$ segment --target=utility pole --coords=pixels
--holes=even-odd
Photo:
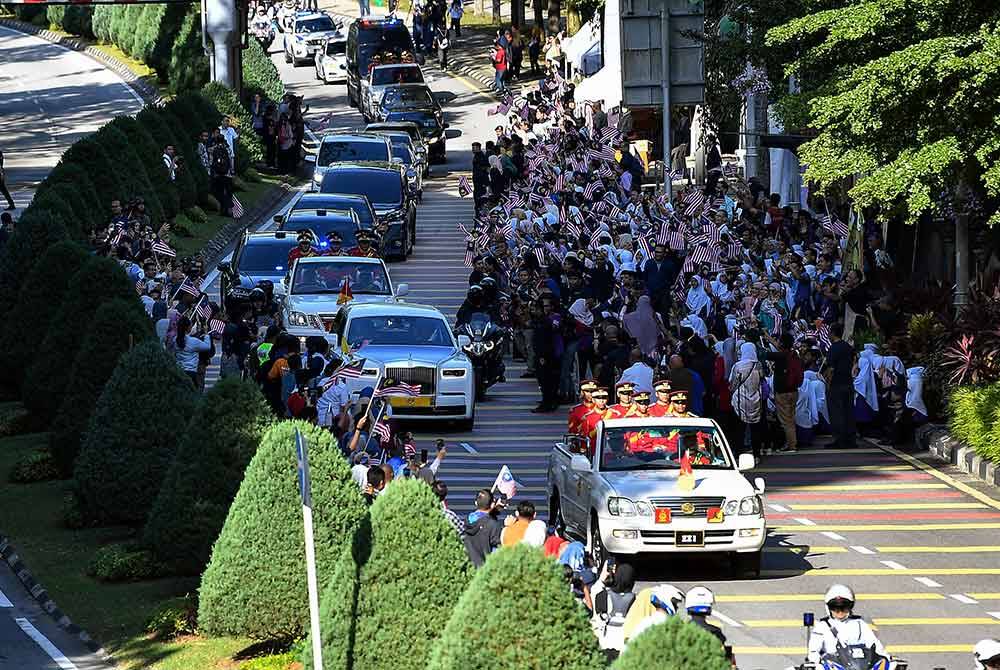
[[[210,60],[212,80],[223,84],[240,94],[242,85],[242,51],[246,34],[246,16],[243,7],[239,7],[238,0],[202,0],[202,11],[203,47]]]
[[[954,200],[955,222],[955,291],[953,301],[954,306],[959,309],[968,304],[969,288],[969,267],[970,263],[969,252],[969,191],[964,182],[960,181],[956,188]]]

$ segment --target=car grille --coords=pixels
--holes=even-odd
[[[683,517],[686,516],[705,516],[709,508],[716,507],[722,507],[725,499],[722,497],[680,497],[673,496],[669,497],[660,497],[650,498],[649,502],[653,507],[658,509],[667,508],[671,510],[672,515]],[[685,504],[693,505],[694,509],[690,512],[686,512],[682,509]]]
[[[419,384],[421,387],[421,395],[433,395],[435,391],[436,368],[432,367],[415,367],[411,368],[397,367],[387,367],[385,373],[385,378],[393,380],[397,382],[404,382],[410,384]]]
[[[731,530],[705,530],[704,533],[705,544],[725,544],[732,543],[735,531]],[[673,544],[675,537],[675,531],[661,530],[640,530],[640,537],[645,540],[660,541],[661,544]]]

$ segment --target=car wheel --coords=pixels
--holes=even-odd
[[[588,548],[592,561],[592,565],[603,565],[607,555],[607,552],[601,539],[599,523],[596,514],[592,513],[591,517],[590,530],[588,541]]]
[[[549,503],[549,516],[551,523],[555,528],[558,535],[562,537],[566,537],[567,528],[565,520],[562,513],[558,490],[554,490]]]

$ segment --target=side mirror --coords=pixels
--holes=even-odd
[[[409,287],[408,283],[399,283],[396,288],[395,294],[397,298],[406,296],[409,292]]]
[[[591,469],[591,462],[587,457],[579,454],[574,454],[571,458],[570,466],[573,471],[578,472],[589,472]]]
[[[753,455],[748,453],[744,453],[739,455],[737,463],[737,469],[741,471],[752,470],[755,466],[755,460]]]
[[[317,158],[315,154],[306,154],[304,158],[305,161],[311,163],[316,163]]]
[[[471,344],[471,338],[464,334],[460,334],[457,339],[459,347],[463,349]]]
[[[756,477],[753,482],[757,493],[762,495],[765,491],[765,480],[761,477]]]
[[[283,223],[285,218],[284,215],[278,214],[273,217],[273,221],[278,224],[279,224]]]
[[[326,338],[332,350],[337,350],[339,347],[339,337],[335,334],[331,333],[326,335]]]
[[[232,271],[231,263],[228,261],[224,261],[217,264],[217,268],[220,272],[229,273]]]

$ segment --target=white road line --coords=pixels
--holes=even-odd
[[[926,586],[932,588],[940,588],[942,585],[934,580],[927,577],[915,577],[914,580]]]
[[[467,442],[460,442],[459,445],[469,453],[472,454],[478,454],[477,450],[476,450]]]
[[[964,604],[977,604],[978,601],[970,597],[963,594],[950,594],[950,597],[955,600]]]
[[[9,608],[14,607],[12,603],[5,595],[1,590],[0,593],[0,608]]]
[[[768,505],[771,509],[775,511],[784,513],[789,511],[789,509],[781,505],[769,503]]]
[[[820,533],[828,538],[833,540],[842,541],[846,539],[845,537],[835,532],[829,531],[824,531]]]
[[[851,546],[850,548],[858,553],[868,555],[872,555],[876,553],[876,552],[863,546]]]
[[[886,560],[887,561],[879,561],[884,565],[894,570],[906,570],[905,566],[899,563],[894,561],[890,561]]]
[[[794,518],[793,520],[803,525],[811,526],[816,525],[816,523],[806,518]]]
[[[741,628],[742,624],[736,620],[717,610],[713,610],[711,615],[718,619],[727,625],[734,628]]]
[[[78,670],[76,666],[47,638],[25,618],[16,618],[15,621],[22,630],[46,652],[59,667],[64,670]]]
[[[995,618],[1000,619],[1000,612],[993,611],[995,612],[988,612],[986,613]]]

